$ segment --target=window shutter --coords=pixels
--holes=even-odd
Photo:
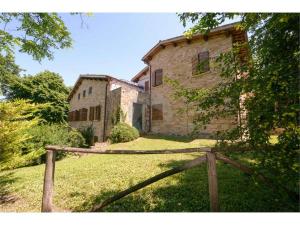
[[[197,68],[198,64],[198,55],[194,55],[192,58],[192,74],[193,76],[198,74]]]
[[[79,121],[80,119],[80,112],[81,111],[77,110],[75,112],[75,121]]]
[[[149,81],[146,81],[145,84],[145,92],[148,92],[149,90]]]
[[[157,70],[156,69],[155,76],[156,77],[155,84],[156,86],[161,85],[163,81],[162,78],[163,74],[163,70],[161,69]]]
[[[156,71],[152,72],[151,79],[152,86],[155,87],[155,72]]]
[[[206,72],[210,70],[209,63],[209,51],[204,51],[206,52],[200,52],[198,55],[198,69],[199,73],[201,73]]]
[[[163,70],[161,69],[157,69],[159,70],[155,70],[152,75],[152,86],[154,87],[162,84],[163,80]]]
[[[162,104],[155,104],[157,105],[152,105],[152,120],[163,120],[163,108]]]
[[[87,116],[88,110],[85,108],[83,108],[81,112],[82,116],[81,114],[82,120],[82,121],[86,121],[87,120]]]
[[[82,109],[79,109],[79,121],[82,121]]]
[[[94,119],[94,111],[95,107],[90,107],[89,118],[90,121],[93,121]]]
[[[68,112],[68,121],[72,121],[72,112]]]
[[[101,106],[99,105],[97,106],[96,107],[96,120],[99,120],[100,122],[101,118]]]

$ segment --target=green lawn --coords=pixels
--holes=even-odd
[[[120,191],[148,178],[200,155],[202,153],[189,153],[191,154],[151,155],[90,155],[81,157],[75,156],[70,156],[56,163],[54,204],[59,210],[78,211],[87,211],[95,204]],[[209,211],[209,202],[206,164],[196,168],[164,179],[126,197],[105,208],[105,211],[119,211],[123,212],[140,211],[159,211],[166,212],[177,211],[184,212],[189,211],[205,212]],[[219,199],[221,211],[298,211],[298,205],[290,201],[287,196],[276,193],[260,183],[255,183],[252,178],[225,164],[218,162],[217,167],[219,183]],[[28,167],[0,173],[0,211],[40,211],[42,192],[44,165]],[[215,142],[211,140],[191,140],[187,138],[175,138],[148,136],[128,143],[111,145],[108,149],[150,149],[185,148],[203,146],[212,146]]]

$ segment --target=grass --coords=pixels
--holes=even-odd
[[[216,141],[211,139],[193,139],[188,137],[168,136],[160,135],[162,136],[152,135],[148,135],[145,137],[141,137],[134,141],[129,142],[125,143],[113,144],[109,146],[108,145],[108,149],[113,150],[119,149],[136,150],[151,150],[170,149],[191,148],[209,146],[207,147],[211,147],[215,145]]]
[[[90,155],[82,157],[71,156],[56,163],[54,205],[61,210],[76,211],[87,211],[95,204],[100,202],[108,197],[137,183],[166,170],[183,163],[200,155],[201,153],[191,154],[153,155]],[[176,211],[185,212],[209,212],[209,202],[207,172],[206,164],[198,167],[162,180],[136,192],[108,206],[104,211],[123,212],[149,211],[172,212]],[[219,183],[219,199],[221,211],[247,211],[251,212],[270,211],[298,211],[298,205],[292,202],[283,193],[275,193],[265,186],[256,182],[251,178],[225,164],[218,162],[217,167]],[[40,211],[43,181],[44,165],[39,165],[0,173],[0,211],[15,211],[19,212]],[[164,137],[160,139],[155,136],[148,136],[128,143],[111,145],[109,149],[146,149],[183,148],[202,146],[210,146],[214,144],[214,140],[192,140],[185,138]]]

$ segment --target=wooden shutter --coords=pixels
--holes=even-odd
[[[159,70],[155,70],[152,75],[152,86],[154,87],[162,84],[163,82],[163,70],[161,69],[157,69]]]
[[[153,71],[151,75],[151,82],[153,87],[155,87],[155,71]]]
[[[84,107],[81,111],[81,121],[86,121],[87,120],[87,116],[88,110],[85,108]]]
[[[93,121],[94,119],[94,111],[95,107],[90,107],[89,118],[90,121]]]
[[[203,73],[206,72],[210,70],[209,63],[209,51],[204,51],[206,52],[200,52],[198,55],[198,69],[199,73]]]
[[[192,58],[192,74],[193,76],[198,74],[197,68],[198,64],[198,53],[196,56],[195,54]]]
[[[145,84],[145,92],[148,92],[149,90],[149,81],[146,81]]]
[[[99,104],[97,107],[96,105],[96,110],[95,115],[96,113],[95,117],[96,115],[96,120],[99,120],[100,122],[101,118],[101,107]]]
[[[79,121],[82,121],[82,109],[77,110],[79,111]]]
[[[157,105],[152,105],[152,120],[163,120],[163,108],[162,104],[155,104]]]
[[[80,119],[80,112],[81,111],[77,110],[75,112],[75,121],[79,121]]]
[[[72,112],[68,112],[68,121],[72,121]]]
[[[160,70],[156,70],[155,75],[155,86],[161,85],[163,81],[162,78],[163,80],[163,73],[162,69],[158,69]]]

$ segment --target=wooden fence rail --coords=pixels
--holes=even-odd
[[[114,195],[110,198],[107,199],[98,205],[95,205],[91,211],[101,211],[102,208],[115,201],[126,196],[131,193],[136,191],[146,186],[172,175],[181,172],[199,165],[207,161],[208,169],[208,181],[209,185],[210,207],[212,212],[219,212],[218,193],[218,184],[216,164],[216,160],[219,160],[229,164],[238,169],[248,174],[254,174],[253,170],[221,154],[214,151],[210,148],[203,147],[203,148],[182,149],[164,150],[105,150],[96,150],[76,148],[53,146],[46,146],[46,161],[44,179],[42,206],[41,212],[53,212],[53,206],[52,201],[53,195],[55,166],[55,159],[56,151],[61,151],[75,153],[107,154],[175,154],[180,153],[203,152],[205,155],[190,161],[181,166],[173,168],[169,170],[150,178]],[[265,182],[267,181],[264,176],[260,175],[257,177]]]

